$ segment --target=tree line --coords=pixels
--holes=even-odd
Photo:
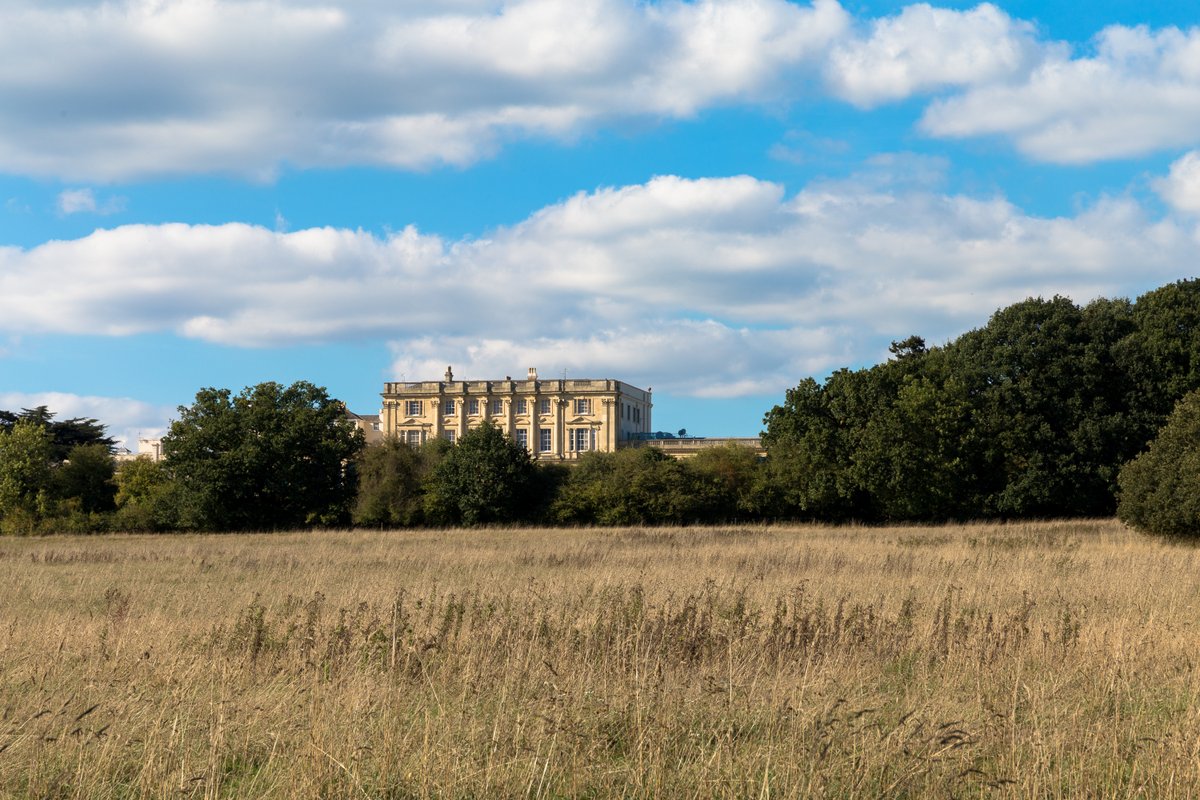
[[[1134,301],[1101,299],[1080,307],[1066,297],[1028,299],[997,311],[984,326],[936,347],[915,336],[892,343],[890,359],[866,369],[838,369],[822,382],[806,377],[764,419],[767,460],[736,446],[713,448],[680,462],[651,447],[587,453],[571,466],[543,465],[491,424],[472,430],[454,445],[438,440],[416,448],[391,440],[368,448],[336,399],[315,385],[262,383],[234,395],[229,389],[201,389],[163,439],[164,461],[128,461],[113,471],[112,442],[98,420],[78,418],[58,422],[46,408],[0,413],[0,532],[135,530],[262,530],[351,524],[384,527],[502,524],[632,525],[792,519],[875,522],[1118,515],[1139,528],[1172,535],[1200,535],[1200,283],[1191,279],[1155,289]]]

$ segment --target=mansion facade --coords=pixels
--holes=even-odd
[[[455,381],[452,370],[448,367],[443,381],[385,382],[379,425],[382,434],[415,446],[437,437],[453,442],[470,430],[490,420],[539,460],[571,460],[591,450],[613,451],[651,431],[651,392],[613,379],[567,379],[539,380],[536,369],[529,369],[526,380]]]

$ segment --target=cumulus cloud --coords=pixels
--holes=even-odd
[[[825,67],[826,78],[835,94],[863,108],[905,98],[918,93],[950,87],[988,84],[1026,72],[1042,57],[1043,46],[1036,41],[1033,25],[1013,19],[989,2],[967,11],[944,10],[922,3],[905,7],[898,15],[873,21],[869,36],[846,40],[833,47]]]
[[[537,364],[553,371],[605,368],[677,393],[725,396],[778,390],[837,364],[876,360],[889,340],[917,333],[937,342],[981,323],[996,308],[1031,295],[1067,294],[1077,300],[1133,294],[1187,274],[1199,254],[1189,226],[1170,218],[1154,219],[1132,199],[1101,199],[1070,218],[1030,216],[1004,199],[947,194],[937,190],[936,161],[894,157],[877,159],[850,180],[812,184],[789,196],[782,186],[745,176],[690,180],[666,175],[641,184],[579,193],[485,237],[448,241],[409,228],[387,237],[331,227],[282,232],[254,226],[129,225],[28,249],[0,248],[0,331],[120,335],[161,331],[231,346],[266,346],[345,339],[393,341],[398,373],[414,378],[440,374],[447,362],[476,374]]]
[[[513,136],[572,136],[590,124],[639,115],[683,118],[715,104],[773,98],[789,91],[789,78],[797,67],[815,64],[849,21],[837,0],[814,0],[810,7],[783,0],[671,0],[655,4],[616,0],[515,0],[484,2],[281,2],[277,0],[121,0],[100,4],[14,0],[0,7],[0,102],[6,121],[0,137],[0,171],[93,180],[115,180],[162,174],[222,172],[269,178],[282,163],[315,168],[363,164],[415,168],[468,163],[488,155]]]
[[[45,406],[60,420],[78,417],[97,419],[107,426],[108,434],[118,441],[118,445],[138,453],[138,438],[160,438],[165,432],[163,421],[173,416],[176,409],[151,404],[129,398],[115,397],[86,396],[59,392],[25,393],[16,392],[0,392],[0,409],[12,411]]]
[[[1193,145],[1200,137],[1200,29],[1167,28],[1155,31],[1145,27],[1108,26],[1094,40],[1094,55],[1074,59],[1064,52],[1053,53],[1021,80],[972,86],[960,95],[941,99],[929,106],[921,123],[925,131],[936,136],[953,137],[996,135],[1011,137],[1020,151],[1039,160],[1063,163],[1088,163],[1096,160],[1137,156],[1161,149]]]
[[[1200,214],[1200,152],[1191,151],[1170,165],[1169,175],[1154,182],[1155,188],[1167,203],[1177,210],[1192,214]]]

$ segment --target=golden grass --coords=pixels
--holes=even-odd
[[[1105,521],[893,528],[806,527],[483,531],[20,539],[0,540],[0,711],[0,796],[41,798],[224,797],[490,798],[495,797],[1190,797],[1200,795],[1199,550],[1141,537]]]

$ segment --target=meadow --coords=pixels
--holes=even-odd
[[[1200,797],[1200,549],[1134,534],[1113,520],[1087,521],[876,528],[808,526],[547,530],[542,529],[20,538],[0,539],[0,796],[17,798],[970,797]]]

